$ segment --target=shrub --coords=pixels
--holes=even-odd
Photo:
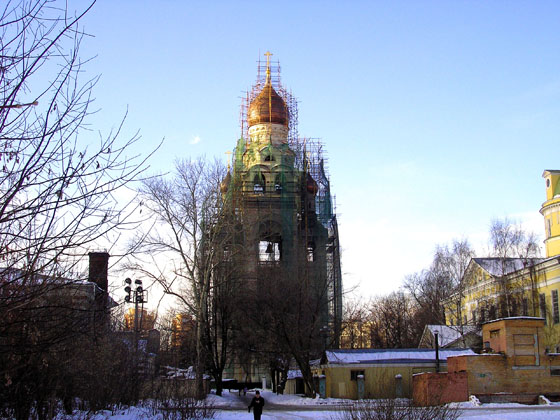
[[[337,413],[331,420],[456,420],[461,416],[461,411],[456,407],[447,405],[424,407],[415,407],[410,400],[402,399],[380,399],[378,400],[365,400],[359,401]]]
[[[215,417],[215,409],[204,400],[197,400],[192,394],[192,390],[190,390],[186,381],[178,379],[172,379],[170,380],[160,380],[155,382],[153,389],[152,411],[155,414],[161,413],[163,420],[194,420],[211,419]]]

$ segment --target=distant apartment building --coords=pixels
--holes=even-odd
[[[124,326],[125,330],[134,330],[136,327],[140,330],[150,330],[155,328],[156,314],[153,312],[144,309],[138,310],[138,324],[139,325],[135,326],[135,308],[131,307],[124,315]]]

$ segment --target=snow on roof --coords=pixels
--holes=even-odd
[[[165,375],[167,378],[188,379],[192,380],[196,379],[196,373],[193,366],[188,367],[187,369],[183,369],[175,367],[169,366],[163,366],[166,372]],[[209,375],[203,374],[203,379],[211,379]]]
[[[493,276],[500,276],[512,273],[541,262],[545,260],[545,258],[504,258],[495,257],[491,258],[472,258],[476,263]]]
[[[302,378],[303,377],[301,371],[298,369],[292,369],[288,371],[287,377],[288,381],[290,379]]]
[[[325,353],[328,364],[358,364],[381,363],[420,363],[435,360],[435,349],[343,349],[341,350],[327,350]],[[439,351],[439,360],[447,360],[448,357],[466,355],[476,355],[471,349],[443,349]]]
[[[542,317],[521,316],[514,316],[512,317],[507,317],[499,318],[484,322],[483,324],[488,324],[500,321],[507,320],[536,320],[543,321],[546,319]]]
[[[438,341],[440,347],[444,347],[460,339],[464,335],[477,332],[477,326],[459,326],[437,325],[427,325],[426,327],[433,335],[438,334]]]

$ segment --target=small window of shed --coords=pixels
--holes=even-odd
[[[363,370],[351,370],[351,379],[352,381],[356,381],[360,375],[364,377],[365,377],[365,371]]]

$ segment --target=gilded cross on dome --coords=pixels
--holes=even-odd
[[[270,56],[274,55],[268,51],[263,54],[267,57],[266,72],[266,82],[268,85],[271,81],[270,62]]]
[[[261,86],[262,81],[261,76],[262,62],[259,58],[259,74],[256,87],[261,90],[259,94],[251,100],[247,112],[247,122],[249,128],[258,124],[281,124],[288,128],[289,119],[288,110],[285,101],[276,91],[272,86],[271,75],[271,68],[270,57],[272,53],[268,51],[264,54],[267,58],[266,78],[264,86]]]
[[[232,151],[226,151],[225,153],[227,156],[227,167],[229,171],[231,164],[231,155],[233,154]]]

